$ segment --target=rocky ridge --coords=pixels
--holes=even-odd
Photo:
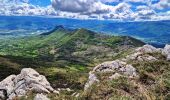
[[[150,61],[156,61],[160,59],[153,57],[155,56],[153,56],[149,54],[159,53],[165,56],[168,62],[170,59],[170,45],[167,45],[163,48],[156,48],[150,45],[145,45],[142,47],[140,47],[135,50],[134,51],[133,53],[120,60],[111,61],[105,62],[97,66],[90,72],[89,73],[89,77],[88,81],[85,86],[84,89],[86,90],[91,86],[96,83],[98,83],[103,80],[99,80],[97,76],[98,73],[111,73],[111,76],[110,74],[109,79],[117,79],[121,76],[130,78],[134,78],[138,77],[138,74],[136,69],[130,64],[127,63],[130,61]]]
[[[84,88],[86,92],[92,85],[96,83],[99,83],[104,80],[98,78],[98,73],[109,73],[109,75],[107,78],[108,80],[117,79],[122,76],[133,80],[134,79],[139,77],[139,74],[137,69],[132,65],[127,62],[132,61],[137,61],[139,62],[146,61],[150,62],[159,60],[160,59],[152,55],[159,53],[165,57],[168,62],[170,59],[170,45],[167,45],[163,48],[156,48],[150,45],[145,45],[142,47],[140,47],[135,50],[129,55],[122,59],[117,60],[113,61],[108,61],[98,65],[99,66],[94,67],[94,69],[93,70],[89,72],[89,77],[87,82]],[[36,96],[34,98],[34,100],[50,100],[48,99],[46,94],[53,93],[58,94],[59,92],[53,89],[50,84],[45,77],[46,76],[41,75],[37,72],[34,70],[30,68],[26,68],[22,69],[20,74],[18,75],[11,75],[2,81],[0,83],[0,99],[5,100],[12,100],[17,97],[19,97],[26,96],[27,92],[32,91],[35,93],[36,93]],[[73,93],[72,95],[76,96],[74,97],[79,97],[79,93]],[[140,91],[142,92],[143,90],[141,89]]]

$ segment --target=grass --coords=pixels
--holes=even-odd
[[[0,58],[1,62],[0,63],[0,78],[1,80],[8,76],[12,74],[19,74],[20,70],[28,67],[33,68],[41,74],[46,76],[48,80],[55,89],[60,88],[70,88],[74,90],[74,92],[79,92],[81,97],[77,98],[71,96],[72,92],[71,93],[64,91],[59,95],[51,94],[48,96],[53,100],[61,99],[76,100],[84,100],[91,99],[89,100],[100,99],[105,99],[109,98],[115,100],[113,99],[124,100],[128,100],[132,98],[131,96],[123,95],[122,96],[121,91],[126,94],[129,94],[125,90],[126,88],[132,91],[135,87],[131,86],[125,79],[125,81],[121,80],[121,82],[113,83],[118,81],[104,81],[99,85],[93,86],[89,92],[85,93],[83,92],[84,86],[87,81],[88,77],[88,72],[95,66],[101,63],[101,62],[108,61],[123,57],[127,55],[133,49],[138,46],[142,46],[144,43],[135,39],[129,37],[125,37],[105,35],[100,34],[84,29],[78,29],[73,31],[69,31],[64,29],[58,29],[50,34],[46,35],[42,35],[31,37],[27,37],[14,39],[0,40],[0,55],[2,55]],[[21,100],[31,100],[36,93],[30,93],[28,98],[22,97]],[[119,88],[122,83],[126,87]],[[166,81],[167,84],[170,81]],[[117,84],[119,87],[115,87]]]

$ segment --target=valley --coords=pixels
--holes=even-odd
[[[147,46],[141,47],[146,44],[141,41],[131,37],[127,36],[116,36],[101,34],[85,29],[68,29],[58,25],[55,29],[49,32],[34,36],[9,39],[0,41],[0,70],[0,80],[4,79],[8,76],[14,74],[22,74],[21,70],[25,68],[31,68],[35,70],[39,73],[45,76],[51,85],[54,89],[59,91],[59,94],[52,93],[48,94],[48,98],[52,100],[58,100],[63,99],[70,100],[91,100],[111,98],[127,100],[136,99],[140,99],[144,98],[147,100],[151,100],[157,97],[159,99],[163,98],[167,100],[169,91],[169,79],[168,75],[170,70],[169,69],[170,63],[166,60],[165,56],[160,53],[155,47],[145,45]],[[133,71],[135,69],[136,76],[130,78],[126,76],[123,72],[115,70],[110,72],[107,66],[110,66],[108,61],[116,62],[121,64],[128,63],[127,68],[132,65],[133,67],[129,69],[125,73]],[[32,100],[34,97],[36,92],[30,92],[27,94],[30,98],[26,98],[23,96],[21,100]],[[97,65],[100,66],[102,62],[106,62],[102,66],[100,70],[107,70],[103,72],[93,72]],[[117,75],[121,75],[121,78],[116,78],[112,80],[108,79],[109,76],[113,74],[112,78],[113,77],[117,77],[119,76],[114,76],[114,72]],[[98,85],[94,84],[98,80],[102,80]],[[135,53],[138,47],[142,49],[139,49],[139,54]],[[84,90],[88,83],[90,88]],[[94,76],[91,72],[95,73]],[[163,77],[166,80],[162,80]],[[30,69],[24,69],[27,70],[32,70]],[[94,85],[91,86],[92,82]],[[88,81],[91,83],[89,85]],[[117,65],[112,66],[116,67]],[[144,52],[141,54],[140,52]],[[104,66],[106,65],[106,69]],[[152,50],[148,51],[145,50]],[[144,93],[143,95],[142,90]]]

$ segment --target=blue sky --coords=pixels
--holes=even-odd
[[[34,5],[45,6],[51,5],[51,0],[29,0],[29,4],[30,3]]]
[[[146,20],[170,20],[170,0],[51,0],[4,0],[0,0],[1,4],[0,5],[0,15],[21,16],[41,16],[62,17],[70,18],[87,19],[96,19],[103,20],[107,19],[112,20],[129,20],[133,21]]]

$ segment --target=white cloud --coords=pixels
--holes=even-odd
[[[30,0],[0,0],[1,4],[0,5],[0,15],[20,15],[29,16],[49,16],[60,17],[69,18],[88,19],[100,19],[123,20],[129,21],[130,20],[165,20],[169,19],[170,21],[170,12],[165,12],[159,13],[155,11],[156,6],[157,7],[161,7],[158,9],[163,9],[170,6],[167,6],[170,0],[166,0],[162,1],[165,3],[159,2],[155,4],[151,4],[151,0],[52,0],[52,6],[44,7],[37,6],[27,3]],[[136,10],[132,10],[132,8],[134,9],[133,3],[129,3],[129,2],[146,3],[143,5],[135,6]],[[117,5],[114,6],[105,4],[107,2],[116,2]],[[124,2],[119,2],[122,1]],[[165,4],[166,1],[166,6]]]
[[[9,3],[7,4],[12,3],[14,4],[15,3],[19,4],[17,3],[28,3],[30,1],[28,0],[0,0],[1,3]]]
[[[170,0],[162,0],[157,3],[152,5],[153,8],[156,9],[162,10],[163,9],[170,8]]]
[[[68,0],[70,1],[66,0],[52,0],[52,6],[57,10],[66,12],[79,13],[99,13],[97,14],[109,12],[112,7],[112,6],[107,5],[98,0]]]
[[[115,2],[119,2],[119,0],[100,0],[100,1],[105,3],[108,2],[108,3]]]
[[[10,5],[5,3],[4,4],[0,4],[0,15],[19,15],[30,16],[35,15],[33,16],[37,15],[41,16],[42,14],[42,16],[46,15],[46,16],[50,15],[53,16],[57,16],[57,12],[51,7],[53,6],[43,7],[35,6],[30,4],[24,3],[15,5],[17,4],[13,3],[15,4],[10,4]]]

